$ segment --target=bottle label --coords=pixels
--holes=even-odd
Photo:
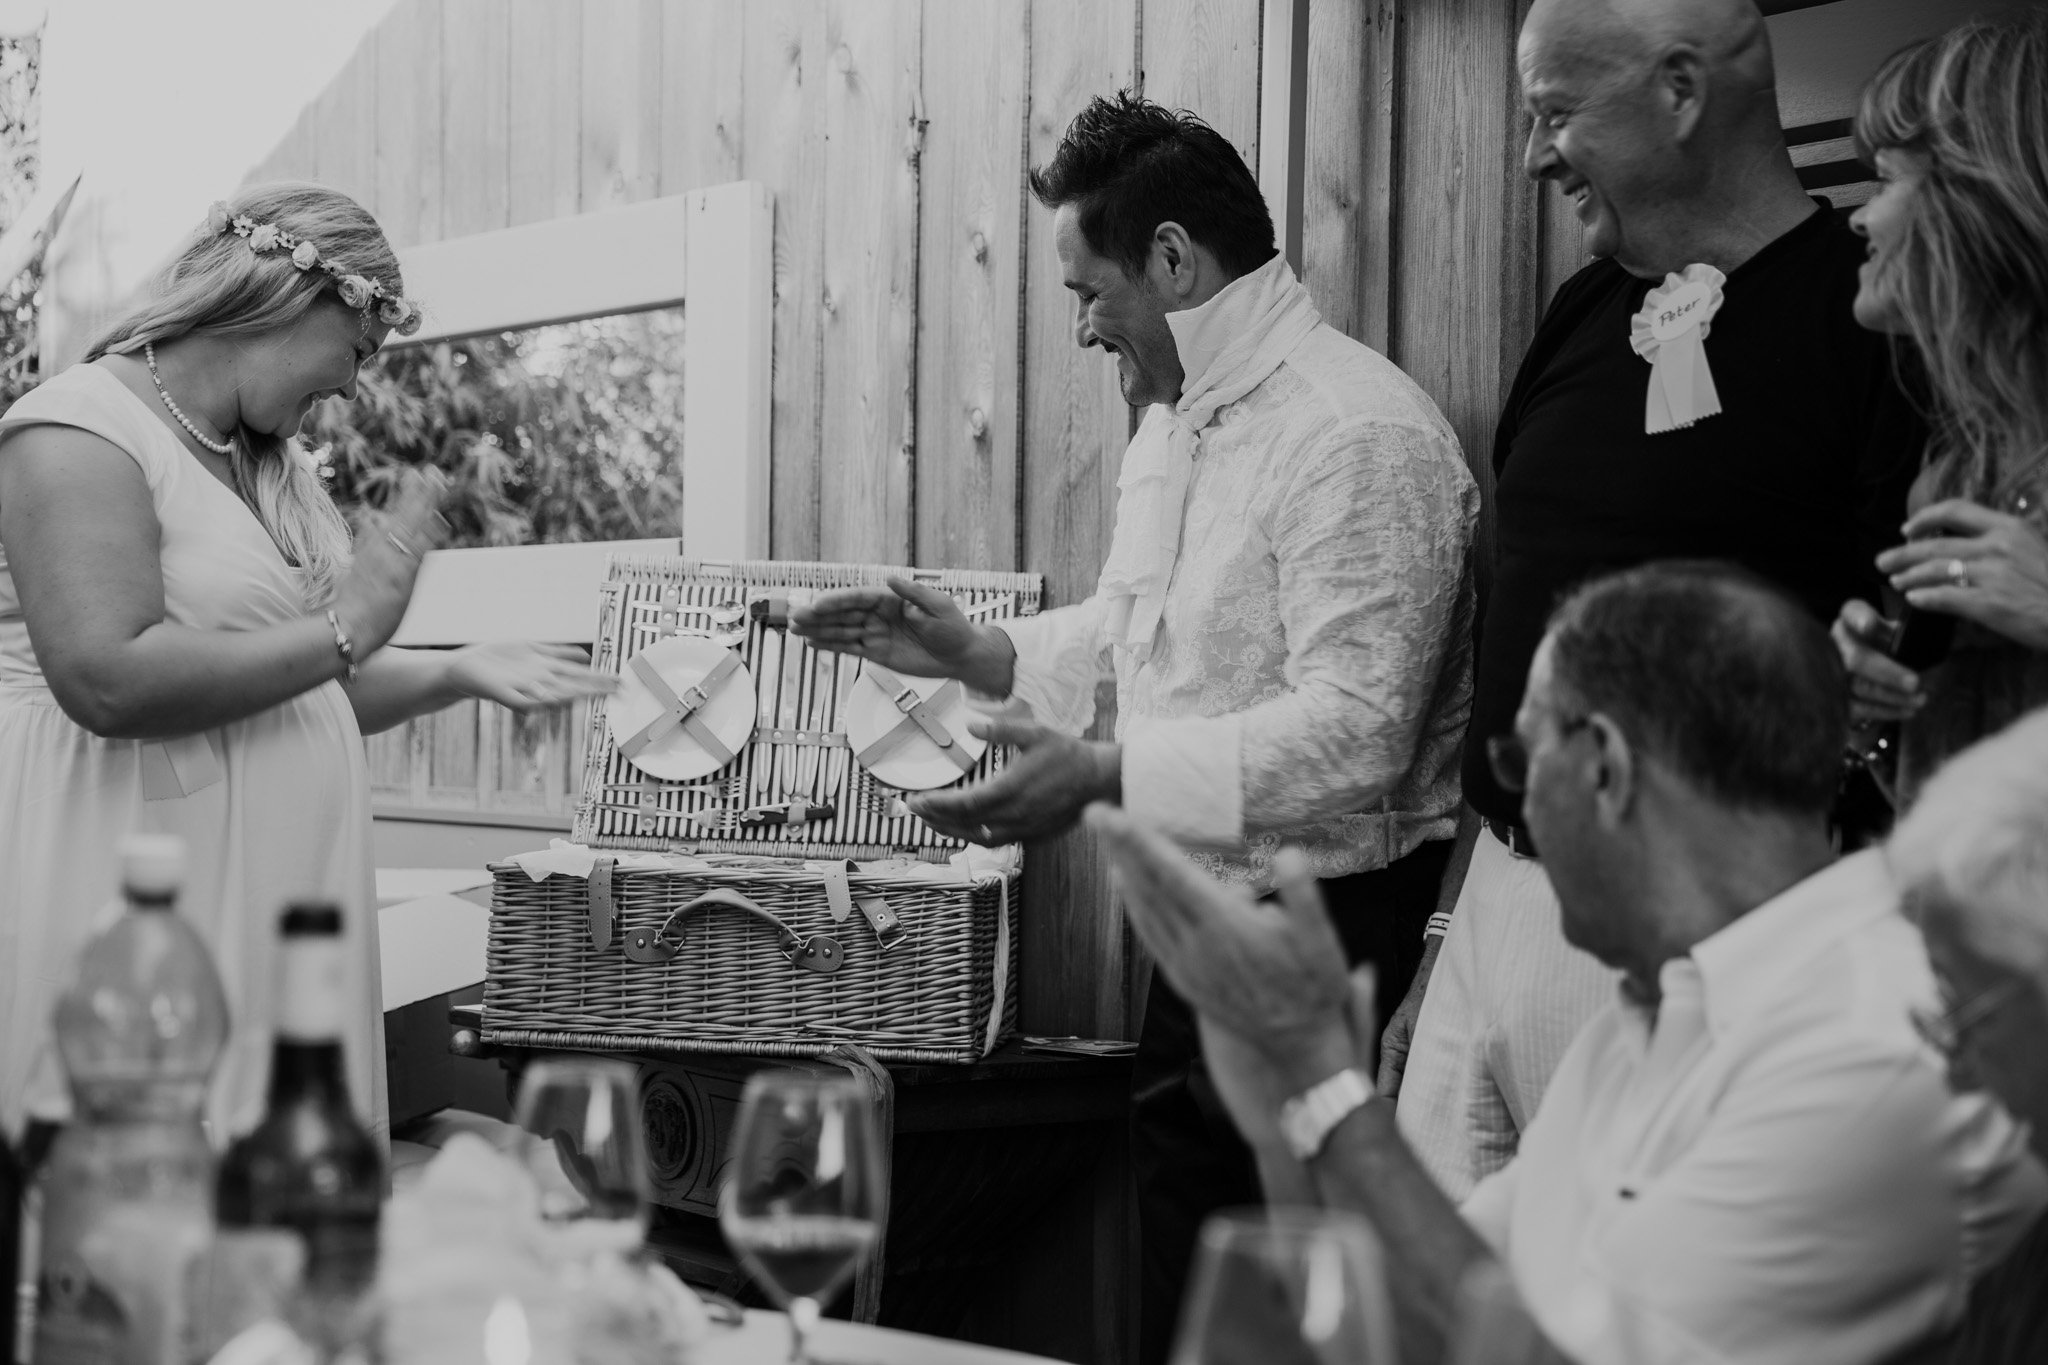
[[[46,1264],[38,1281],[35,1361],[66,1365],[71,1361],[133,1365],[183,1365],[188,1338],[187,1295],[194,1263],[203,1257],[209,1239],[210,1221],[194,1211],[160,1207],[117,1206],[108,1210],[74,1250],[60,1252]]]
[[[284,1228],[220,1228],[207,1253],[192,1262],[187,1284],[192,1340],[185,1356],[189,1360],[208,1360],[228,1341],[261,1320],[279,1317],[300,1280],[307,1260],[304,1240],[297,1232]]]
[[[41,1267],[37,1284],[36,1359],[62,1362],[85,1359],[131,1365],[179,1365],[186,1336],[186,1284],[190,1264],[203,1254],[211,1238],[211,1158],[197,1125],[84,1125],[69,1126],[56,1140],[42,1174]]]
[[[44,1266],[37,1285],[33,1360],[40,1365],[98,1365],[122,1359],[128,1337],[128,1319],[116,1294],[96,1278],[91,1268],[74,1255]]]
[[[317,1287],[341,1293],[358,1293],[368,1289],[376,1274],[379,1248],[379,1209],[374,1205],[366,1209],[334,1208],[315,1221],[301,1226],[307,1246],[308,1281]]]
[[[346,1022],[346,961],[341,938],[331,935],[297,935],[283,939],[281,980],[277,1006],[277,1033],[281,1039],[295,1043],[324,1043],[341,1038]]]

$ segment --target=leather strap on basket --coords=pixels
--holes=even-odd
[[[820,871],[826,893],[828,910],[835,924],[843,924],[857,908],[873,930],[880,950],[884,952],[906,938],[907,932],[900,917],[882,895],[870,892],[855,895],[851,887],[848,874],[859,869],[852,860],[827,862]]]
[[[973,771],[977,760],[965,752],[965,747],[937,718],[935,712],[949,703],[960,688],[958,680],[948,680],[928,698],[921,697],[912,686],[888,669],[869,661],[864,666],[864,671],[890,698],[905,719],[856,755],[857,761],[868,768],[894,751],[915,734],[922,733],[964,774]]]
[[[599,856],[593,865],[588,881],[588,924],[593,947],[600,952],[608,949],[612,944],[615,919],[612,878],[616,859],[609,856]]]
[[[719,887],[678,906],[657,929],[640,928],[627,934],[623,947],[625,958],[636,963],[659,964],[673,959],[681,949],[680,932],[673,942],[668,937],[670,929],[687,914],[702,906],[725,906],[742,910],[762,920],[777,933],[777,950],[797,968],[823,975],[834,975],[843,964],[844,952],[838,941],[822,933],[804,939],[774,914],[740,893]]]
[[[700,680],[677,694],[640,652],[628,659],[628,667],[664,709],[643,728],[619,744],[619,752],[630,760],[679,725],[721,764],[732,761],[733,754],[695,713],[707,704],[718,687],[740,667],[740,657],[729,651]]]

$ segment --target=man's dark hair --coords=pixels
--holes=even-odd
[[[1034,196],[1048,208],[1077,205],[1079,230],[1092,251],[1117,263],[1126,277],[1135,280],[1144,274],[1156,228],[1165,221],[1179,223],[1193,241],[1209,250],[1234,278],[1258,269],[1276,254],[1273,225],[1256,181],[1233,145],[1193,113],[1172,110],[1120,90],[1113,98],[1097,97],[1071,122],[1049,164],[1032,169],[1029,179]]]
[[[1631,739],[1729,806],[1811,815],[1831,810],[1849,725],[1847,675],[1826,629],[1796,601],[1735,564],[1670,560],[1602,577],[1575,590],[1554,612],[1549,623],[1555,681],[1577,707],[1607,714]]]

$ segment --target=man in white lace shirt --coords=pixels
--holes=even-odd
[[[1115,356],[1126,401],[1149,409],[1120,469],[1117,526],[1096,594],[1083,603],[997,626],[970,624],[948,596],[907,583],[828,594],[794,619],[801,634],[911,675],[956,677],[983,694],[1028,704],[1033,724],[1005,721],[986,732],[1020,751],[1003,775],[986,784],[913,798],[911,807],[935,827],[988,845],[1047,836],[1068,827],[1091,800],[1112,799],[1174,837],[1222,879],[1263,888],[1282,842],[1306,850],[1350,957],[1375,961],[1390,986],[1413,971],[1455,826],[1458,750],[1470,705],[1470,633],[1475,594],[1467,563],[1479,498],[1453,433],[1428,396],[1390,361],[1324,324],[1280,253],[1256,182],[1229,143],[1194,117],[1124,96],[1096,100],[1074,120],[1050,164],[1033,172],[1033,193],[1049,208],[1065,282],[1078,298],[1077,343]],[[1191,1017],[1170,990],[1154,980],[1138,1060],[1137,1170],[1145,1245],[1145,1359],[1163,1357],[1196,1227],[1211,1208],[1258,1197],[1252,1166],[1200,1069]],[[1086,741],[1103,655],[1113,661],[1118,685],[1118,741]]]

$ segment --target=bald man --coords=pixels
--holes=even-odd
[[[1397,1015],[1380,1086],[1398,1092],[1401,1129],[1454,1200],[1510,1159],[1568,1042],[1613,992],[1613,974],[1563,940],[1556,898],[1515,796],[1488,762],[1489,742],[1508,733],[1548,611],[1566,591],[1595,575],[1669,557],[1735,561],[1783,589],[1821,621],[1876,584],[1873,556],[1899,539],[1905,496],[1926,438],[1883,339],[1858,328],[1850,311],[1866,246],[1832,207],[1801,189],[1780,131],[1768,31],[1750,0],[1536,0],[1520,37],[1519,64],[1530,123],[1524,170],[1574,199],[1592,263],[1559,288],[1527,352],[1498,425],[1494,589],[1479,635],[1475,705],[1462,768],[1469,860],[1448,926]],[[1412,1023],[1413,1043],[1400,1076],[1401,1042]],[[1677,273],[1699,285],[1667,291]]]

